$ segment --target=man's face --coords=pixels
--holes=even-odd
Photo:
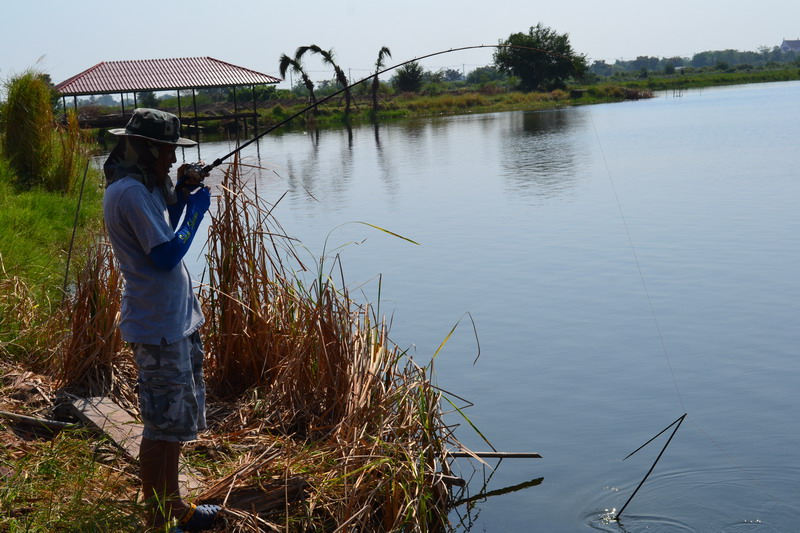
[[[172,164],[176,162],[176,146],[172,145],[160,144],[158,145],[159,151],[159,156],[155,163],[155,168],[154,170],[157,177],[162,180],[166,180],[167,177]]]

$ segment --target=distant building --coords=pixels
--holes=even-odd
[[[800,40],[787,40],[785,38],[780,46],[780,50],[783,52],[787,52],[791,51],[800,52]]]

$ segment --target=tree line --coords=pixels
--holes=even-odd
[[[800,53],[793,51],[783,51],[778,45],[771,48],[763,46],[756,51],[742,51],[731,49],[699,52],[690,57],[665,57],[639,56],[631,60],[618,59],[613,64],[605,61],[594,61],[588,69],[591,74],[602,77],[612,77],[616,75],[633,73],[638,74],[642,77],[655,73],[674,74],[682,70],[687,71],[702,69],[712,69],[724,71],[740,70],[785,65],[795,65],[800,66]]]

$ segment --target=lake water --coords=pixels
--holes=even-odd
[[[538,485],[461,506],[451,518],[474,531],[765,531],[783,532],[800,530],[800,386],[800,150],[800,83],[790,82],[661,94],[650,100],[535,113],[518,112],[424,119],[317,132],[275,132],[243,152],[269,169],[259,177],[259,193],[273,200],[288,192],[275,212],[284,227],[318,257],[327,237],[328,248],[352,242],[341,250],[348,285],[376,301],[379,275],[383,276],[381,310],[393,316],[392,339],[426,363],[457,321],[461,324],[435,361],[437,385],[476,404],[464,411],[499,451],[539,451],[544,459],[508,459],[476,471],[463,459],[455,467],[470,480],[471,495],[542,479]],[[689,414],[646,483],[616,523],[603,518],[624,504],[666,443],[667,433],[626,461],[621,460],[684,413]],[[457,435],[471,449],[487,450],[489,446],[464,422]],[[202,143],[200,154],[207,162],[231,150],[232,143]],[[419,242],[414,245],[353,221],[370,222]],[[186,149],[185,160],[196,160],[197,150]]]

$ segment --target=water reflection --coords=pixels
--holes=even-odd
[[[576,132],[586,127],[585,114],[578,110],[569,109],[553,111],[517,113],[509,115],[511,122],[506,138],[502,144],[501,168],[510,194],[527,199],[554,197],[573,187],[580,178],[579,169],[586,159],[586,146]]]
[[[373,130],[376,156],[378,166],[380,170],[380,176],[385,188],[387,195],[391,198],[392,202],[396,202],[398,195],[398,187],[391,156],[391,150],[386,150],[382,145],[380,132],[381,126],[377,121],[373,125]]]
[[[450,514],[451,521],[458,523],[458,528],[470,533],[475,526],[481,527],[479,520],[481,508],[478,504],[485,502],[490,498],[497,496],[502,496],[522,491],[542,484],[544,477],[539,477],[520,483],[503,487],[498,489],[489,490],[489,485],[494,475],[498,470],[503,460],[500,459],[486,478],[486,464],[483,471],[484,478],[479,490],[474,494],[470,494],[470,485],[473,481],[466,484],[453,495],[452,510]]]

